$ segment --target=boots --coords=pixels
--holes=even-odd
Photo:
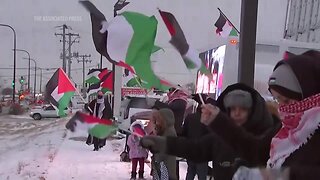
[[[144,179],[144,172],[143,171],[139,171],[139,179],[142,180]]]
[[[131,172],[131,176],[130,180],[136,180],[136,177],[137,173],[135,172]]]

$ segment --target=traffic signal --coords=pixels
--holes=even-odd
[[[15,81],[13,79],[12,83],[12,87],[16,86],[15,85]]]
[[[24,82],[24,77],[22,75],[20,79],[20,84],[23,84]]]

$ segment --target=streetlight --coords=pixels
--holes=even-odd
[[[6,27],[10,28],[13,32],[14,36],[14,60],[13,58],[14,62],[13,78],[12,84],[13,90],[13,96],[12,99],[14,104],[15,102],[15,93],[16,87],[15,89],[16,85],[15,87],[16,70],[16,33],[13,27],[9,25],[5,24],[0,24],[0,26]]]
[[[28,61],[29,59],[28,66],[28,89],[30,89],[30,63],[31,65],[30,60],[30,55],[28,51],[21,49],[16,49],[16,51],[26,52],[28,55]]]
[[[37,64],[35,59],[30,58],[30,60],[34,62],[35,64],[35,71],[34,84],[34,101],[36,101],[36,76]],[[27,58],[22,58],[25,59],[29,59]]]

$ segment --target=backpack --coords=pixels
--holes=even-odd
[[[127,144],[128,136],[126,136],[126,142],[124,151],[120,154],[120,161],[123,162],[131,162],[131,161],[129,157],[129,150],[130,150]]]

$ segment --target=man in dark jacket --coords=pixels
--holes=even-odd
[[[207,95],[203,94],[196,94],[192,95],[192,97],[198,104],[197,111],[194,113],[187,115],[183,124],[183,127],[182,136],[187,138],[188,139],[192,140],[200,138],[204,136],[209,133],[208,128],[200,122],[201,114],[201,105],[202,103],[199,96],[201,96],[205,103],[209,103],[215,105],[216,101],[208,97]],[[197,174],[199,180],[206,180],[208,172],[208,162],[197,163],[187,159],[188,169],[187,168],[186,180],[193,180]]]
[[[213,132],[197,140],[193,140],[191,141],[184,138],[171,138],[147,137],[142,139],[142,144],[154,150],[158,149],[161,145],[166,147],[159,149],[169,154],[176,155],[180,157],[184,157],[196,162],[214,161],[214,178],[217,180],[231,179],[234,173],[239,165],[247,165],[249,166],[257,164],[247,164],[246,159],[243,159],[242,156],[237,153],[237,148],[233,147]],[[255,136],[263,136],[270,133],[271,130],[280,125],[279,121],[274,122],[274,120],[268,111],[264,100],[257,91],[243,84],[238,83],[229,86],[220,96],[217,101],[217,104],[220,109],[228,114],[229,118],[236,122],[237,126],[241,126],[243,130],[244,130]]]
[[[105,96],[104,95],[102,91],[98,91],[97,95],[97,99],[92,100],[86,108],[90,113],[92,115],[101,119],[109,119],[113,117],[113,115],[111,107],[107,99],[103,97]],[[94,144],[94,151],[97,151],[104,146],[105,146],[106,142],[106,139],[100,139],[89,135],[86,142],[89,145]]]
[[[174,88],[170,88],[170,89],[167,95],[168,96],[168,100],[164,103],[159,101],[157,101],[153,104],[152,104],[154,109],[158,109],[168,108],[172,110],[174,114],[175,122],[174,126],[176,131],[177,135],[180,136],[182,132],[182,125],[184,120],[186,108],[187,106],[187,101],[188,95],[184,92],[181,90]]]

